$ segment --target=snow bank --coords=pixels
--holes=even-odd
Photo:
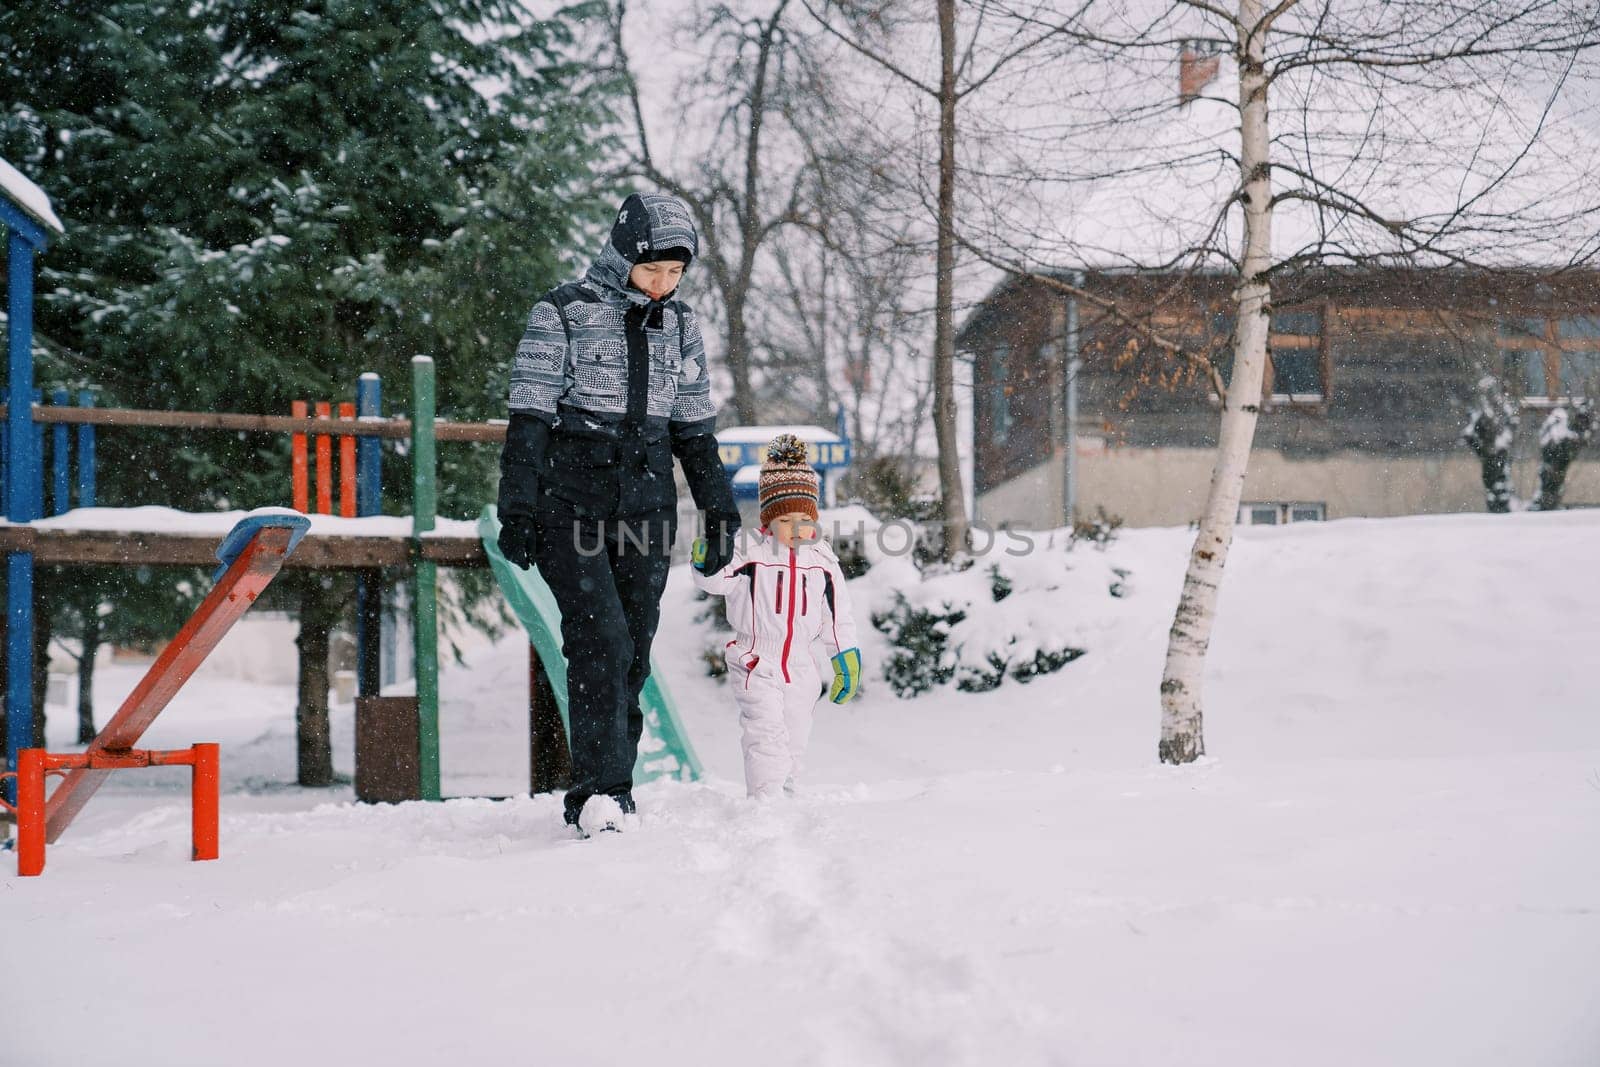
[[[460,1062],[1022,1065],[1393,1067],[1586,1067],[1600,1061],[1600,987],[1592,978],[1600,940],[1600,721],[1594,701],[1600,512],[1333,522],[1241,530],[1232,552],[1206,689],[1209,759],[1180,769],[1154,763],[1161,657],[1192,534],[1183,530],[1127,530],[1096,560],[1134,572],[1129,595],[1063,603],[1091,654],[1030,686],[898,700],[878,683],[849,705],[819,708],[805,791],[796,802],[755,807],[742,800],[735,707],[696,657],[710,635],[686,572],[671,575],[656,652],[710,780],[643,787],[639,831],[577,844],[562,831],[557,798],[358,807],[347,790],[295,790],[291,691],[196,679],[150,732],[151,745],[223,741],[222,860],[189,864],[184,781],[180,772],[119,773],[50,856],[45,877],[21,882],[0,866],[0,944],[30,972],[13,993],[1,1060],[39,1066],[303,1062]],[[443,673],[446,791],[513,792],[526,780],[526,642],[514,634]],[[349,772],[350,711],[335,713],[336,767]],[[137,677],[124,669],[99,679],[106,709]],[[51,741],[68,748],[70,721],[55,715]]]

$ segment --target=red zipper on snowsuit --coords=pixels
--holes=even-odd
[[[786,683],[791,681],[787,666],[787,662],[793,635],[793,628],[795,597],[791,594],[789,601],[786,623],[786,632],[781,661],[782,672]],[[795,549],[791,547],[789,551],[789,565],[790,585],[792,590],[796,571],[797,561]],[[780,593],[781,589],[782,576],[780,572]]]

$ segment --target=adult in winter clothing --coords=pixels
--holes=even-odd
[[[828,696],[835,704],[849,701],[857,691],[862,668],[848,592],[837,558],[817,528],[819,478],[806,461],[806,445],[791,435],[780,435],[769,447],[759,481],[761,529],[757,535],[743,537],[725,566],[701,555],[702,542],[695,543],[695,584],[706,592],[726,597],[727,617],[736,634],[723,651],[740,715],[747,793],[763,800],[791,791],[802,767],[821,684],[811,648],[818,639],[831,654],[833,677]]]
[[[632,813],[632,772],[644,721],[639,706],[676,530],[677,496],[671,461],[679,458],[697,508],[705,510],[711,555],[725,561],[740,523],[729,480],[718,456],[706,357],[696,316],[674,294],[699,245],[686,205],[672,196],[637,193],[624,200],[605,246],[582,280],[553,289],[535,304],[516,352],[510,383],[510,421],[501,460],[499,549],[512,564],[539,568],[561,608],[563,652],[567,660],[572,779],[564,807],[568,824],[621,827],[621,813]]]

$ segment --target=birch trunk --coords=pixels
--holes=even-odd
[[[1190,763],[1204,754],[1202,687],[1206,654],[1212,632],[1220,584],[1235,525],[1260,405],[1271,313],[1269,282],[1271,205],[1265,35],[1261,0],[1239,0],[1237,32],[1240,38],[1240,165],[1244,230],[1236,313],[1233,373],[1222,408],[1218,448],[1206,503],[1171,632],[1161,688],[1162,721],[1158,756],[1163,763]]]
[[[934,415],[944,527],[943,554],[946,559],[967,548],[968,532],[964,491],[960,465],[957,410],[954,382],[954,339],[953,304],[956,113],[957,100],[955,53],[956,31],[956,0],[937,0],[941,51],[938,212],[937,231],[934,360]]]

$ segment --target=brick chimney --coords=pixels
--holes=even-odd
[[[1220,52],[1213,43],[1189,40],[1180,44],[1179,73],[1179,105],[1186,105],[1198,98],[1202,89],[1216,78],[1220,64]]]

